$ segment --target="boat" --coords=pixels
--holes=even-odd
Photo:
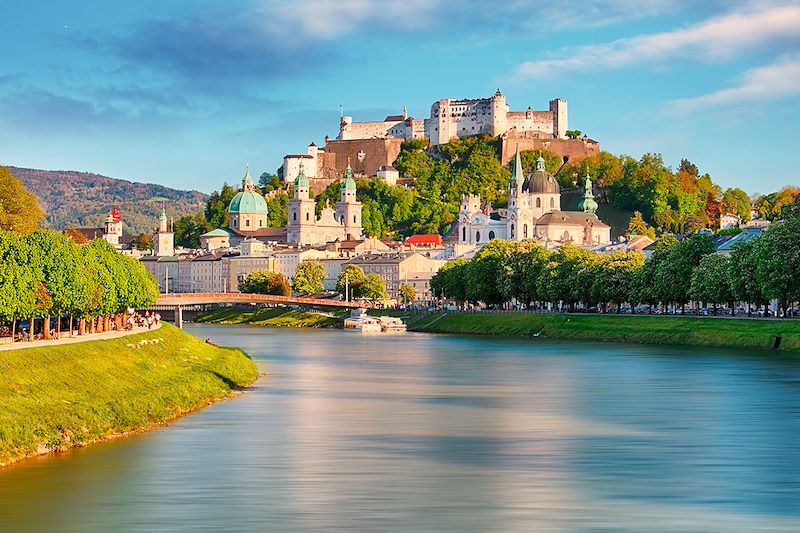
[[[382,332],[381,323],[375,318],[368,315],[365,309],[355,309],[351,312],[351,316],[345,320],[343,326],[345,331],[365,333],[378,333]]]
[[[406,332],[407,327],[400,318],[385,316],[373,317],[367,314],[366,310],[362,309],[352,310],[350,318],[345,319],[343,327],[347,331],[366,333],[401,333]]]

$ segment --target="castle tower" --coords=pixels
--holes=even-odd
[[[566,132],[568,128],[567,107],[567,101],[559,98],[557,98],[550,101],[549,105],[551,113],[553,114],[553,138],[566,139]]]
[[[168,220],[164,209],[162,206],[162,212],[159,218],[159,226],[154,235],[154,255],[159,257],[166,256],[174,256],[174,234],[168,226]]]
[[[344,177],[341,182],[341,200],[335,204],[335,212],[336,220],[344,226],[344,231],[346,239],[362,239],[363,233],[361,221],[362,207],[361,203],[357,201],[356,192],[356,183],[352,176],[352,170],[348,162]]]
[[[294,194],[293,199],[288,202],[287,242],[305,243],[316,222],[315,205],[315,201],[309,197],[310,188],[308,179],[305,174],[303,164],[301,160],[298,174],[294,182]]]
[[[491,97],[491,121],[492,125],[491,130],[491,136],[496,137],[504,133],[508,130],[508,116],[509,108],[507,104],[505,96],[501,93],[499,87],[494,96]]]

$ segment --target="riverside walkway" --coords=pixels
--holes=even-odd
[[[6,351],[40,347],[46,347],[100,340],[108,340],[159,329],[161,325],[160,323],[149,329],[145,326],[136,326],[131,330],[113,330],[100,333],[87,333],[81,336],[76,335],[70,336],[63,334],[57,339],[39,339],[31,341],[19,341],[11,343],[10,338],[6,337],[0,338],[0,351]]]

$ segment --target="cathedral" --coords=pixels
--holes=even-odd
[[[487,204],[482,204],[477,194],[464,196],[459,215],[459,244],[483,244],[494,239],[518,241],[530,238],[545,242],[572,243],[584,246],[595,246],[610,243],[610,227],[601,221],[596,215],[597,204],[593,197],[591,179],[586,178],[584,197],[579,206],[583,211],[561,211],[561,190],[556,178],[545,170],[543,157],[538,158],[534,172],[528,177],[524,176],[520,156],[517,150],[508,192],[508,208],[495,211]]]

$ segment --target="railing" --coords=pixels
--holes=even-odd
[[[347,302],[338,300],[320,299],[285,296],[236,293],[170,293],[159,295],[155,305],[190,305],[204,303],[232,303],[243,302],[247,303],[268,302],[273,302],[302,305],[351,308],[358,307],[368,307],[367,304],[356,302]]]

